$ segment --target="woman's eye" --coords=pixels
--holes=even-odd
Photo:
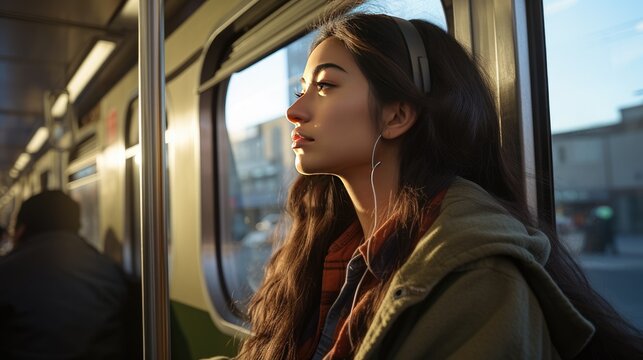
[[[330,84],[325,82],[316,82],[315,85],[316,86],[318,91],[322,91],[327,90],[331,87],[334,86]]]
[[[327,90],[332,87],[335,87],[332,84],[324,82],[314,82],[310,85],[317,88],[317,92],[322,92]],[[303,96],[306,92],[302,90],[301,91],[297,91],[294,93],[295,97],[299,98]]]

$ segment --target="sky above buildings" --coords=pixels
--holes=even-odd
[[[552,132],[557,133],[610,124],[620,121],[619,109],[643,103],[643,0],[544,0],[551,124]],[[226,115],[228,131],[232,133],[239,132],[248,127],[283,116],[289,104],[287,56],[285,50],[280,50],[245,70],[234,75],[230,83],[226,100]],[[439,0],[423,1],[370,1],[366,11],[385,12],[406,18],[424,18],[446,27]]]
[[[226,124],[229,134],[234,138],[243,138],[244,129],[285,115],[285,112],[289,105],[288,66],[286,52],[283,48],[250,67],[233,75],[230,82],[226,99]],[[356,10],[364,12],[383,12],[404,18],[421,18],[437,24],[446,29],[446,21],[440,0],[408,0],[404,1],[372,0]]]
[[[643,0],[545,0],[544,5],[550,105],[551,129],[555,133],[594,127],[614,123],[620,120],[619,109],[643,103]]]

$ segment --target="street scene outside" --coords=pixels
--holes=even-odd
[[[635,0],[621,0],[614,2],[598,0],[545,0],[544,4],[553,164],[558,235],[576,256],[593,286],[623,315],[638,327],[643,329],[643,242],[643,162],[640,157],[643,152],[643,2]]]
[[[643,34],[643,3],[632,0],[624,1],[628,6],[613,6],[600,0],[552,0],[544,2],[552,135],[552,153],[556,207],[556,226],[558,235],[585,271],[592,284],[622,315],[643,329],[643,220],[643,162],[639,158],[643,151]],[[229,177],[223,190],[228,193],[224,223],[229,225],[229,239],[223,242],[225,275],[228,286],[241,311],[245,309],[246,301],[262,281],[265,264],[275,245],[273,234],[278,224],[288,186],[294,177],[293,155],[289,146],[291,126],[284,116],[284,109],[293,102],[313,33],[292,43],[232,77],[226,101],[226,117]],[[283,226],[277,231],[283,235]]]

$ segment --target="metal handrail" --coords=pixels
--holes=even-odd
[[[143,331],[144,359],[170,359],[169,308],[169,299],[168,282],[164,192],[166,159],[164,153],[165,113],[164,34],[164,25],[163,0],[139,0],[139,87],[140,91],[139,110],[139,141],[141,145],[142,164],[141,179],[141,196],[142,250],[141,255],[143,291]]]

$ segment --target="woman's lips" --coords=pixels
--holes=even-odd
[[[302,147],[304,145],[309,143],[314,142],[314,138],[313,138],[306,136],[295,130],[291,133],[291,136],[292,141],[291,148],[294,148],[293,149]]]

